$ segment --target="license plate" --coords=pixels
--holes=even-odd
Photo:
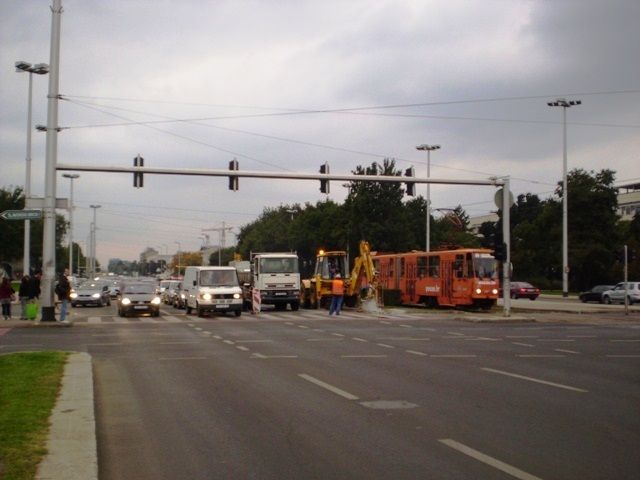
[[[148,307],[143,305],[141,306],[134,306],[134,309],[136,309],[140,310],[145,309],[145,311]]]
[[[226,304],[218,304],[216,307],[216,308],[221,309],[226,309],[230,306]]]
[[[278,296],[285,296],[286,294],[286,292],[276,292],[275,295]]]

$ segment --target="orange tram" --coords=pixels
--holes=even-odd
[[[498,263],[493,256],[491,250],[466,248],[462,249],[424,252],[418,251],[390,254],[373,254],[373,262],[378,275],[378,284],[381,288],[400,290],[402,304],[423,304],[430,307],[442,306],[482,308],[487,310],[496,305],[499,293]]]

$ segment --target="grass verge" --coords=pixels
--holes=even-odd
[[[49,418],[57,398],[68,353],[64,352],[27,352],[4,355],[0,355],[0,478],[7,480],[29,480],[35,478],[38,465],[46,453],[46,444],[49,427]]]

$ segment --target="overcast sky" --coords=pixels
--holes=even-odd
[[[559,96],[584,102],[568,110],[568,169],[615,170],[617,183],[640,182],[640,2],[636,0],[547,0],[319,1],[289,0],[219,1],[63,0],[61,47],[59,124],[58,153],[58,163],[129,167],[139,152],[148,166],[225,169],[235,156],[243,170],[315,172],[327,161],[332,173],[343,174],[386,157],[395,158],[399,169],[414,166],[418,176],[427,177],[426,153],[414,149],[419,143],[442,145],[431,157],[431,177],[453,179],[485,179],[493,175],[510,175],[514,194],[530,192],[548,198],[562,175],[562,109],[546,106]],[[231,225],[236,233],[268,207],[322,200],[318,182],[241,179],[239,192],[228,191],[226,178],[146,175],[144,189],[133,189],[131,174],[83,173],[74,183],[74,236],[86,251],[92,203],[103,206],[97,211],[99,261],[104,264],[112,257],[133,260],[148,246],[162,251],[197,250],[203,243],[202,230]],[[46,0],[6,0],[0,3],[0,158],[0,187],[24,186],[28,76],[14,71],[15,60],[50,63],[51,2]],[[431,187],[433,208],[453,208],[460,203],[472,217],[494,211],[494,187],[436,186]],[[45,134],[33,132],[32,195],[44,195]],[[33,124],[46,124],[48,76],[34,76]],[[329,198],[342,203],[347,190],[333,181]],[[58,197],[69,196],[69,181],[58,174]],[[218,232],[209,231],[211,245],[219,244]],[[426,196],[426,186],[420,185],[417,193]],[[171,119],[182,122],[148,123]]]

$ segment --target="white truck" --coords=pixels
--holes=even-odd
[[[276,310],[285,310],[288,304],[293,311],[299,310],[300,301],[300,275],[297,253],[251,253],[251,261],[232,261],[229,265],[235,267],[242,284],[245,307],[251,309],[253,296],[255,289],[259,292],[261,305],[274,305]]]

